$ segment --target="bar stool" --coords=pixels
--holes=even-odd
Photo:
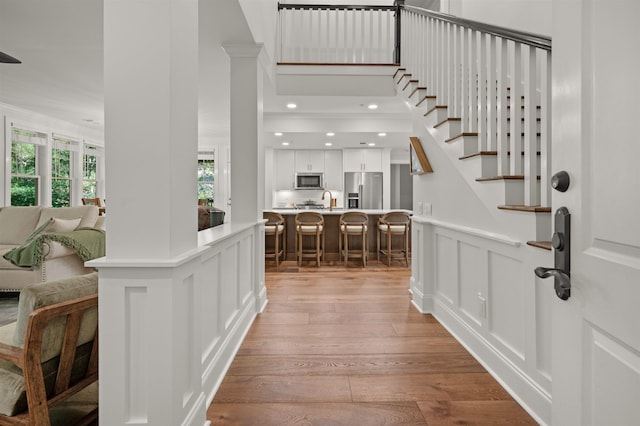
[[[402,211],[392,211],[380,217],[378,221],[377,244],[377,257],[379,262],[381,253],[387,257],[387,265],[390,266],[392,258],[404,258],[408,268],[409,264],[408,260],[409,244],[409,237],[411,220],[409,213]],[[392,248],[392,240],[394,236],[402,236],[403,243],[401,248]],[[385,247],[381,247],[381,239],[383,235],[385,238]]]
[[[296,235],[296,254],[299,267],[303,258],[315,258],[318,267],[320,265],[320,261],[323,255],[325,245],[324,222],[324,218],[320,213],[314,212],[301,212],[295,215]],[[313,237],[313,247],[305,249],[303,246],[303,237]]]
[[[265,224],[265,259],[275,258],[276,267],[278,267],[280,262],[280,258],[286,259],[286,232],[285,219],[281,214],[274,212],[267,212],[263,212],[263,218],[268,220]],[[273,236],[274,240],[273,245],[273,252],[267,245],[267,236]]]
[[[366,263],[368,255],[367,245],[368,221],[368,215],[362,212],[345,212],[340,216],[339,225],[340,234],[339,239],[339,253],[344,258],[345,268],[348,262],[349,256],[362,259],[363,267],[366,267]],[[361,241],[360,250],[349,249],[349,236],[358,236]]]

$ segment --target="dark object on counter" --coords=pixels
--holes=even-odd
[[[204,206],[198,206],[198,231],[212,227],[214,227],[222,224],[224,221],[225,212],[222,210],[214,207]]]

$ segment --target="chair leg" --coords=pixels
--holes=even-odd
[[[377,260],[379,263],[380,259],[380,255],[381,241],[381,232],[378,228],[377,233]]]
[[[387,265],[390,266],[391,262],[391,234],[388,230],[386,234],[387,252]]]
[[[275,249],[274,254],[276,266],[277,268],[279,265],[279,259],[280,255],[279,248],[279,235],[277,231],[277,229],[274,235],[274,243]]]

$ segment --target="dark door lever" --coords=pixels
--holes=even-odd
[[[545,279],[545,278],[554,277],[554,285],[556,294],[559,298],[563,300],[567,300],[570,296],[570,292],[571,286],[570,278],[568,274],[562,270],[553,268],[537,267],[534,271],[537,277]]]
[[[570,251],[571,245],[570,214],[566,207],[561,207],[556,210],[554,217],[555,231],[553,235],[551,243],[554,250],[554,268],[539,267],[535,268],[535,275],[541,278],[554,277],[554,286],[556,294],[561,300],[567,300],[570,296],[570,291],[571,285],[570,278],[571,270],[570,259],[571,255]]]

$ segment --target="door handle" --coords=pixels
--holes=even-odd
[[[544,279],[550,277],[554,277],[554,285],[556,294],[559,298],[563,300],[567,300],[570,296],[570,290],[571,286],[570,279],[569,275],[565,272],[559,269],[541,267],[537,267],[534,271],[537,276]]]
[[[552,239],[552,245],[554,249],[554,258],[555,268],[537,267],[533,272],[540,278],[544,278],[554,277],[554,286],[556,294],[560,299],[565,300],[569,298],[571,293],[570,268],[570,219],[571,215],[566,207],[561,207],[556,210],[554,217],[555,229]]]

